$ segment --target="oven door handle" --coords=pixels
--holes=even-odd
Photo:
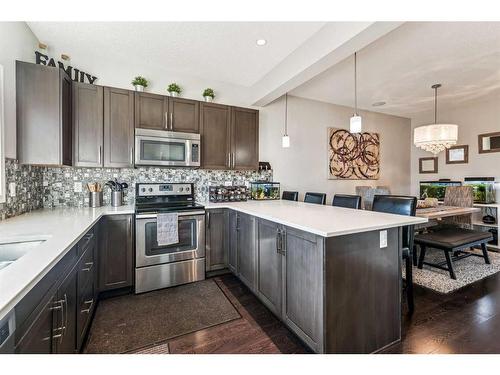
[[[203,215],[205,215],[205,211],[201,210],[196,210],[198,211],[186,211],[178,212],[178,216],[180,217],[184,216]],[[136,217],[136,219],[146,219],[157,218],[157,214],[137,214]]]

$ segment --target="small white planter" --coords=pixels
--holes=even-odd
[[[213,102],[214,98],[210,96],[204,96],[205,102]]]
[[[134,85],[135,91],[139,92],[143,92],[144,90],[144,86],[140,85]]]
[[[169,92],[170,96],[173,97],[178,97],[179,95],[179,93],[177,92]]]

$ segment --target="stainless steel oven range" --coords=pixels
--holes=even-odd
[[[140,293],[201,280],[205,279],[205,207],[194,202],[194,184],[186,183],[137,183],[136,188],[136,224],[135,228],[136,248],[135,293]],[[157,239],[157,214],[175,212],[178,216],[178,242],[170,245],[159,245]]]

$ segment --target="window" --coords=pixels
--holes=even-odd
[[[5,202],[6,198],[6,192],[5,169],[5,162],[4,139],[4,70],[2,65],[0,65],[0,203]]]

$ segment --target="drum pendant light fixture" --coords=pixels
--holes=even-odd
[[[357,54],[355,51],[354,56],[354,100],[355,104],[354,108],[355,110],[353,115],[350,119],[350,132],[353,133],[360,133],[362,130],[362,120],[357,111]]]
[[[282,137],[282,147],[285,148],[289,148],[290,146],[290,139],[287,133],[287,118],[288,114],[287,105],[287,92],[285,95],[285,114],[284,129],[284,133]]]
[[[441,86],[441,84],[436,84],[431,87],[435,90],[434,107],[434,124],[421,126],[414,129],[414,145],[420,148],[435,155],[456,144],[458,139],[458,125],[454,124],[443,124],[437,122],[437,91]]]

